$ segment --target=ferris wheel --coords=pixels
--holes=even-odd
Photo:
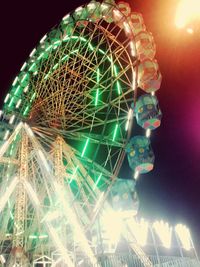
[[[32,262],[36,267],[43,254],[50,256],[54,252],[55,259],[66,264],[62,266],[76,266],[73,252],[74,246],[80,255],[84,250],[93,265],[96,260],[90,242],[91,230],[109,192],[115,205],[119,199],[117,195],[119,181],[124,201],[129,200],[129,194],[133,203],[133,196],[135,182],[123,180],[119,179],[119,172],[126,154],[135,179],[141,173],[146,173],[153,168],[154,157],[149,140],[150,131],[160,126],[161,114],[155,92],[160,87],[161,77],[155,55],[155,46],[152,35],[146,29],[141,14],[132,11],[128,3],[108,0],[101,3],[93,1],[66,15],[61,22],[42,38],[20,70],[5,98],[3,110],[1,114],[2,121],[1,128],[2,145],[0,150],[1,164],[1,188],[3,196],[0,200],[0,210],[4,216],[0,219],[1,251],[9,262],[7,266],[29,266]],[[144,136],[133,136],[133,117],[145,131]],[[138,202],[136,194],[134,201]],[[137,213],[137,207],[132,213]]]

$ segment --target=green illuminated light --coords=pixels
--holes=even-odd
[[[36,63],[34,63],[30,66],[29,71],[33,70],[36,65]]]
[[[64,61],[68,56],[69,55],[65,55],[61,60],[62,61]]]
[[[45,50],[47,53],[52,47],[52,45],[48,46]]]
[[[112,141],[114,141],[116,137],[118,128],[118,124],[116,124],[113,136]]]
[[[32,102],[36,95],[36,93],[34,93],[31,98],[30,101],[31,102]]]
[[[17,95],[20,89],[20,85],[17,86],[19,87],[17,87],[15,92],[14,95]]]
[[[10,153],[10,157],[12,155],[14,146],[13,144],[11,147]]]
[[[119,96],[121,93],[121,87],[119,81],[117,80],[116,84],[117,82],[117,89]]]
[[[61,42],[61,40],[58,40],[54,42],[54,46],[56,44],[60,44]]]
[[[82,152],[81,157],[85,156],[84,155],[89,142],[89,138],[87,138],[85,145]]]
[[[23,115],[27,115],[27,114],[29,107],[30,106],[27,106],[24,111],[23,114]]]
[[[100,71],[98,67],[97,72],[97,83],[99,83],[100,77]]]
[[[104,54],[105,56],[105,52],[101,49],[98,49],[100,53]]]
[[[82,41],[86,42],[87,40],[83,37],[79,37],[81,41]]]
[[[94,51],[94,48],[90,42],[88,45],[91,50]]]
[[[28,75],[27,73],[26,73],[21,81],[23,83],[26,78]]]
[[[97,89],[96,92],[95,102],[95,106],[99,105],[98,104],[99,93],[99,89]]]
[[[14,100],[14,97],[12,97],[10,101],[8,106],[11,107],[12,104]]]
[[[54,70],[58,67],[58,63],[54,65],[53,68]]]
[[[93,189],[94,190],[97,186],[102,176],[102,173],[101,173],[98,178],[97,181],[96,181],[94,186]]]
[[[45,80],[49,77],[49,73],[47,74],[46,74],[44,78]]]
[[[45,52],[41,53],[39,57],[38,56],[38,60],[39,60],[43,57],[44,53]]]

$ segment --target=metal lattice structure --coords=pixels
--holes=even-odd
[[[141,15],[131,11],[129,5],[122,2],[118,4],[108,0],[102,3],[92,1],[88,4],[78,8],[73,12],[65,16],[60,23],[41,39],[37,47],[31,52],[30,56],[21,69],[4,101],[1,126],[0,171],[1,169],[0,184],[1,193],[0,202],[0,253],[6,257],[6,266],[80,266],[80,259],[84,256],[87,260],[87,266],[96,266],[98,258],[94,249],[93,236],[101,240],[98,231],[98,219],[103,207],[107,210],[111,208],[110,203],[105,201],[113,184],[118,177],[125,154],[125,148],[132,133],[133,107],[136,103],[139,92],[138,85],[153,97],[161,79],[156,61],[153,61],[155,46],[150,34],[148,38],[150,45],[141,53],[141,47],[145,42],[138,43],[137,34],[146,30]],[[123,238],[129,242],[131,248],[145,267],[153,266],[151,261],[136,242],[125,219],[125,226],[122,232]],[[149,137],[150,129],[145,130]],[[148,108],[152,110],[152,105],[148,104]],[[146,56],[147,61],[142,62]],[[150,85],[145,84],[150,80]]]

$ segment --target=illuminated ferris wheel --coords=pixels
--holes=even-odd
[[[135,179],[141,173],[145,173],[153,169],[154,157],[150,142],[150,133],[160,125],[161,114],[155,92],[160,87],[161,77],[155,55],[155,46],[152,35],[145,28],[142,17],[139,13],[131,12],[130,6],[124,2],[107,1],[101,3],[92,1],[64,17],[60,23],[42,38],[21,69],[6,97],[1,115],[2,119],[1,130],[2,145],[0,150],[1,176],[1,189],[0,210],[2,214],[0,221],[1,253],[6,255],[7,266],[40,266],[37,260],[45,256],[53,262],[51,266],[74,266],[83,253],[89,258],[90,263],[94,265],[97,260],[93,248],[93,236],[97,237],[97,219],[103,207],[108,210],[112,205],[125,214],[136,215],[138,206],[137,195],[135,191],[135,181],[119,179],[118,175],[126,153]],[[133,136],[133,120],[134,116],[138,125],[145,129],[145,134]],[[135,246],[134,250],[140,255],[145,266],[152,266],[148,259],[144,257],[142,250]]]

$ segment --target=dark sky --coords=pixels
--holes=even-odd
[[[157,57],[163,77],[162,86],[158,94],[163,115],[162,126],[152,134],[152,144],[156,157],[155,168],[151,173],[141,176],[138,182],[138,189],[141,201],[140,216],[152,219],[165,219],[173,224],[177,222],[187,223],[198,241],[200,234],[199,224],[200,220],[200,75],[200,31],[191,35],[181,30],[177,30],[174,25],[175,8],[178,1],[174,0],[134,0],[131,4],[133,9],[142,13],[148,30],[153,33],[157,47]],[[1,101],[23,63],[42,36],[61,20],[64,15],[86,1],[77,0],[53,1],[45,0],[19,1],[4,1],[4,6],[1,6],[0,25],[1,45],[0,54],[0,85]]]

